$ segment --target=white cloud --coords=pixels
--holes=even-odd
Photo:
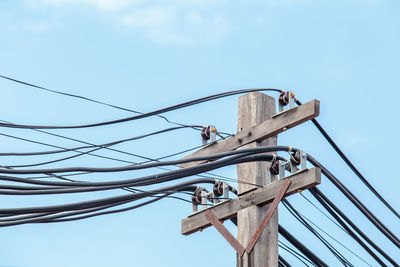
[[[160,28],[168,27],[175,22],[177,18],[175,9],[170,8],[150,7],[152,8],[135,9],[127,15],[123,16],[121,21],[125,24],[132,27]]]
[[[114,11],[119,10],[130,7],[130,6],[138,4],[142,0],[27,0],[28,4],[32,6],[49,6],[60,7],[72,5],[79,6],[84,6],[93,7],[105,11]]]
[[[217,7],[226,2],[226,0],[215,1],[207,0],[153,0],[149,1],[137,0],[35,0],[26,0],[30,5],[35,7],[42,6],[49,6],[55,8],[59,8],[69,6],[91,8],[103,13],[107,13],[113,20],[127,29],[140,32],[150,39],[156,42],[182,44],[219,42],[229,31],[229,24],[226,18],[221,14],[216,11]]]
[[[185,37],[176,32],[174,28],[177,23],[177,13],[175,9],[170,7],[165,8],[157,7],[150,7],[148,8],[135,9],[125,15],[121,16],[120,22],[124,25],[130,28],[143,31],[149,38],[155,41],[162,42],[183,43],[187,43],[188,41]]]
[[[112,10],[110,11],[116,10],[120,10],[128,7],[134,5],[138,4],[141,1],[137,0],[85,0],[86,3],[103,10]]]
[[[162,7],[150,7],[152,8],[136,9],[121,18],[121,22],[126,26],[135,29],[144,31],[147,37],[155,41],[165,43],[174,43],[183,44],[203,42],[213,42],[221,40],[225,35],[229,29],[228,24],[224,18],[220,15],[215,15],[207,17],[199,14],[198,12],[194,11],[179,12],[176,8],[170,7],[160,8]]]

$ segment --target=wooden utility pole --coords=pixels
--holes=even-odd
[[[282,198],[317,185],[321,183],[321,170],[317,168],[294,171],[287,178],[271,181],[268,161],[237,164],[238,188],[238,198],[219,203],[210,208],[199,211],[182,220],[182,235],[188,235],[213,225],[237,252],[237,267],[273,267],[278,266],[278,214],[276,208]],[[183,158],[188,159],[195,157],[215,154],[240,149],[264,146],[277,146],[277,134],[278,134],[298,125],[319,115],[319,100],[310,101],[298,107],[293,107],[275,115],[276,106],[274,98],[258,92],[253,92],[239,97],[238,124],[238,133],[233,136],[219,142],[213,143]],[[238,232],[237,239],[222,225],[222,221],[237,217]],[[180,164],[180,168],[185,168],[205,163],[208,161],[191,161]]]
[[[237,256],[237,267],[253,267],[278,266],[278,212],[275,211],[251,253],[249,254],[245,253],[242,257]],[[253,92],[248,94],[241,96],[238,103],[238,121],[237,132],[247,130],[271,118],[276,112],[276,106],[274,98],[258,92]],[[260,162],[254,162],[239,164],[237,166],[237,179],[250,184],[238,183],[238,191],[239,195],[254,188],[251,184],[266,185],[270,183],[269,163],[264,161]],[[255,205],[237,212],[237,239],[242,244],[247,244],[260,223],[268,208],[268,204],[260,207]],[[248,148],[264,146],[277,146],[277,137],[276,135],[261,141],[253,142],[240,148]]]

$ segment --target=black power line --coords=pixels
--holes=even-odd
[[[371,223],[395,245],[400,248],[400,241],[397,236],[380,221],[361,201],[346,187],[330,172],[320,163],[314,159],[311,155],[306,156],[310,162],[315,166],[319,167],[324,175],[345,195],[347,199],[351,201],[355,207],[360,210]]]
[[[135,110],[111,104],[101,101],[86,97],[74,94],[67,93],[52,89],[51,89],[36,85],[16,79],[12,78],[2,75],[0,75],[0,79],[1,78],[14,82],[46,91],[62,95],[80,99],[94,103],[99,104],[117,109],[137,114],[142,114],[144,113]],[[169,123],[172,124],[180,126],[185,126],[187,125],[176,122],[170,120],[164,116],[160,115],[155,115],[163,119]],[[193,129],[200,130],[198,127],[192,127]]]
[[[291,265],[280,255],[278,255],[278,266],[281,267],[291,267]]]
[[[400,246],[396,236],[378,219],[360,201],[331,173],[320,163],[308,154],[308,160],[314,165],[321,168],[323,174],[336,185],[337,188],[361,211],[383,234],[397,246]],[[62,172],[81,171],[108,171],[106,172],[131,170],[143,168],[144,164],[139,166],[130,166],[111,168],[84,168],[86,167],[74,168],[48,169],[40,170],[0,170],[0,172],[7,173],[27,174],[32,173],[52,173],[62,171]],[[289,151],[289,149],[296,151],[297,149],[289,147],[278,147],[255,148],[237,151],[233,151],[205,157],[201,157],[195,160],[205,160],[213,158],[219,158],[225,155],[225,156],[243,153],[251,153],[256,152],[261,153],[261,151],[267,152],[276,151]],[[180,161],[172,161],[160,163],[161,162],[146,165],[145,167],[172,164],[193,160],[192,158]],[[202,171],[209,171],[218,167],[213,165],[215,167],[209,167],[212,169],[205,169],[201,167],[196,170],[193,169],[192,175],[200,173]],[[174,172],[187,171],[192,168],[186,168],[188,169],[173,171]],[[161,182],[166,181],[158,179],[157,182]],[[207,167],[205,163],[202,167]],[[260,157],[255,155],[254,157]]]
[[[173,127],[167,128],[149,133],[137,136],[105,143],[96,145],[88,145],[70,148],[61,149],[57,150],[44,151],[28,152],[0,152],[0,156],[35,156],[42,155],[55,154],[69,152],[84,149],[98,147],[104,148],[127,142],[141,139],[159,134],[186,128],[191,128],[196,126],[194,125],[183,126]],[[33,142],[43,145],[47,145],[46,143],[38,142],[4,134],[0,133],[0,135],[15,138],[26,141]],[[64,135],[63,138],[67,138]],[[77,139],[72,141],[78,141]]]
[[[324,128],[320,125],[316,119],[312,119],[312,122],[332,147],[344,161],[357,176],[378,199],[396,216],[400,219],[400,215],[376,190],[360,172],[348,158],[333,140],[328,134]],[[296,99],[296,103],[299,105],[303,105],[300,101]]]
[[[300,213],[290,204],[288,200],[284,199],[283,198],[282,202],[289,212],[302,224],[313,234],[321,241],[336,258],[345,266],[353,266],[340,252],[336,250],[334,246],[332,245],[324,238],[309,224],[306,221]]]
[[[311,266],[307,264],[307,262],[315,266],[310,260],[294,250],[282,242],[278,240],[278,247],[282,248],[283,249],[289,253],[296,258],[306,266],[308,267]]]
[[[324,267],[328,267],[329,265],[327,264],[303,244],[291,234],[281,225],[279,225],[278,228],[279,234],[280,234],[294,246],[300,251],[310,260],[317,266]]]
[[[72,129],[93,127],[109,125],[131,121],[145,118],[153,116],[157,116],[160,114],[187,107],[198,104],[234,95],[260,91],[272,91],[281,93],[283,90],[279,89],[269,88],[260,88],[256,89],[244,89],[226,92],[212,95],[196,99],[182,103],[153,111],[147,113],[143,113],[135,111],[131,111],[139,115],[132,116],[114,120],[82,125],[58,126],[29,125],[3,123],[0,123],[0,126],[5,127],[13,128],[32,129]],[[45,90],[69,96],[80,98],[89,101],[121,109],[119,107],[102,102],[79,96],[48,89],[28,83],[24,82],[4,76],[0,75],[0,77],[6,79],[26,85]],[[182,123],[177,125],[184,126]],[[132,110],[124,109],[123,110],[130,111]],[[165,117],[162,118],[166,119]]]
[[[310,191],[311,193],[322,206],[335,218],[351,237],[365,249],[381,266],[385,266],[386,264],[367,246],[365,244],[350,228],[350,227],[354,229],[363,239],[377,251],[394,266],[400,266],[390,256],[377,245],[363,232],[354,224],[352,220],[351,220],[331,201],[317,188],[311,188]],[[349,225],[347,227],[346,223]]]

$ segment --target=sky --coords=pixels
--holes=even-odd
[[[61,91],[84,96],[142,112],[146,112],[213,94],[237,89],[266,87],[292,90],[303,103],[313,99],[321,100],[320,123],[370,182],[396,210],[400,210],[398,169],[399,127],[398,118],[400,54],[399,1],[371,0],[331,1],[297,0],[212,1],[208,0],[113,0],[30,0],[20,1],[0,0],[0,74]],[[191,204],[173,199],[166,200],[132,211],[73,222],[53,224],[24,225],[0,229],[0,267],[93,266],[203,266],[208,263],[217,266],[234,266],[236,260],[234,251],[214,228],[188,236],[180,236],[180,221],[191,213]],[[14,123],[49,125],[74,125],[115,119],[133,115],[127,112],[5,81],[0,79],[2,98],[0,119]],[[399,221],[368,191],[311,124],[307,122],[278,136],[278,143],[303,149],[322,163],[359,197],[394,233],[400,236]],[[235,133],[237,120],[237,95],[164,114],[171,120],[185,124],[214,125],[221,131]],[[99,144],[172,126],[159,118],[150,118],[118,125],[78,130],[55,130],[51,132]],[[154,158],[200,145],[201,139],[198,132],[186,129],[118,146],[122,150]],[[323,178],[320,188],[389,254],[400,263],[400,252],[360,214],[327,179]],[[300,194],[287,198],[302,213],[368,263],[376,265],[373,259],[312,206]],[[337,260],[279,205],[279,222],[332,266],[340,266]],[[1,207],[44,205],[108,196],[117,193],[105,192],[58,197],[35,197],[23,198],[0,196]],[[66,147],[77,147],[77,143],[27,130],[14,130],[1,128],[0,132]],[[0,152],[49,150],[42,146],[19,141],[2,136]],[[121,166],[116,162],[85,156],[49,166]],[[46,161],[48,157],[32,158],[3,157],[0,165],[15,165]],[[91,176],[86,179],[121,179],[141,176],[147,172],[130,172],[116,174]],[[333,244],[357,266],[368,266],[364,262],[327,237]],[[234,166],[221,169],[216,172],[236,179],[236,170]],[[144,161],[131,156],[108,152],[99,153],[137,162]],[[296,266],[301,263],[281,249],[279,253]],[[227,222],[228,229],[235,233],[235,227]],[[312,198],[309,192],[303,192],[304,197]]]

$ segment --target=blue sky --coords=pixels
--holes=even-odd
[[[1,0],[0,5],[0,74],[71,93],[81,95],[144,112],[223,91],[246,88],[271,87],[293,90],[302,103],[315,98],[321,101],[321,114],[318,120],[371,183],[396,209],[400,209],[398,193],[398,113],[400,56],[399,1],[372,0],[334,1],[295,0],[236,1],[182,0],[147,1],[143,0],[37,0],[13,1]],[[45,225],[27,225],[1,229],[0,266],[188,266],[198,267],[211,262],[217,266],[235,266],[235,252],[213,228],[188,237],[180,236],[180,220],[191,212],[191,204],[169,199],[134,211],[68,223]],[[82,124],[129,116],[129,113],[15,84],[1,79],[0,86],[2,94],[1,119],[16,123],[37,124]],[[344,183],[396,234],[400,235],[399,223],[357,179],[309,122],[279,136],[279,144],[302,148],[326,165]],[[171,119],[186,124],[216,125],[218,129],[232,133],[236,131],[237,97],[232,97],[165,114]],[[120,149],[155,158],[201,144],[199,133],[187,129],[176,132],[120,146]],[[54,132],[99,144],[171,126],[159,118],[151,118],[146,120],[95,129],[60,131]],[[327,179],[323,179],[322,189],[377,242],[398,261],[400,253],[349,204]],[[375,262],[300,196],[293,196],[288,199],[303,213],[370,263]],[[280,222],[334,267],[339,263],[280,206]],[[112,193],[97,193],[70,197],[24,198],[0,197],[1,206],[42,205],[104,196]],[[24,130],[0,129],[0,132],[69,147],[76,146],[76,143]],[[1,151],[21,151],[44,150],[48,148],[1,137]],[[121,164],[87,156],[51,166],[116,166]],[[2,165],[38,162],[49,158],[2,158]],[[95,179],[118,179],[139,176],[143,172],[89,177]],[[235,178],[235,167],[228,167],[218,172]],[[365,264],[338,246],[341,251],[358,266]],[[102,152],[125,160],[140,161],[129,156]],[[283,255],[295,265],[296,261],[283,251]],[[234,227],[227,223],[230,230],[235,231]]]

